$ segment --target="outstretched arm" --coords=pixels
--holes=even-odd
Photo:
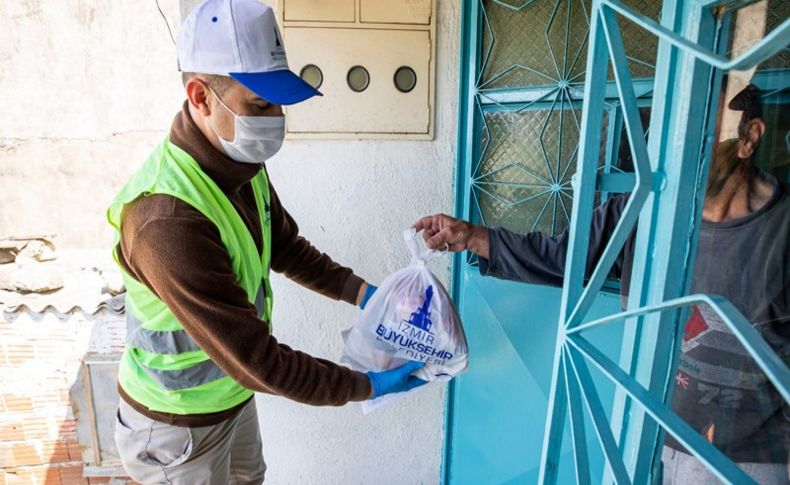
[[[544,285],[562,286],[569,236],[567,230],[555,237],[540,232],[518,233],[502,228],[486,228],[442,214],[421,218],[414,226],[418,231],[422,230],[427,246],[432,249],[446,249],[456,252],[468,250],[480,256],[480,273],[499,278]],[[620,218],[627,199],[627,193],[609,200],[595,211],[591,228],[590,251],[586,273],[588,278],[602,254]],[[611,274],[619,278],[622,264],[622,255],[616,263]]]

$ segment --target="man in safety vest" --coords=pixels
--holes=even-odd
[[[421,366],[413,362],[393,371],[363,374],[291,349],[271,336],[272,294],[269,275],[270,268],[327,297],[363,306],[375,288],[313,247],[299,232],[268,179],[263,163],[278,151],[284,138],[284,117],[280,106],[300,102],[320,93],[289,70],[282,40],[271,8],[255,0],[205,0],[185,20],[176,46],[187,98],[173,122],[170,133],[120,191],[108,210],[108,219],[117,232],[114,255],[123,273],[127,291],[127,342],[119,367],[120,402],[114,437],[125,469],[136,482],[200,484],[261,483],[265,470],[253,392],[273,393],[306,404],[339,406],[413,388],[425,382],[410,375]]]

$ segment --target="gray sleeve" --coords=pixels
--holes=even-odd
[[[562,286],[569,235],[567,230],[554,237],[539,232],[523,233],[516,233],[503,228],[492,228],[488,230],[489,240],[489,259],[479,258],[479,268],[481,275],[535,284],[555,286]],[[602,254],[627,202],[628,194],[622,194],[612,198],[595,210],[592,221],[588,259],[585,278],[588,278]],[[623,257],[622,252],[615,263],[610,276],[617,278],[621,276]]]

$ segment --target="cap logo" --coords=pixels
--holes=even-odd
[[[283,48],[279,33],[276,26],[273,29],[275,41],[275,49],[270,52],[273,61],[280,61],[285,60],[286,56],[284,48]]]

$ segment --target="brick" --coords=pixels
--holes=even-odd
[[[73,465],[73,466],[60,467],[60,483],[63,485],[87,485],[88,482],[87,478],[83,477],[83,465]]]
[[[67,444],[64,440],[57,440],[55,441],[42,441],[41,446],[41,457],[45,463],[49,463],[53,464],[58,463],[66,463],[71,461]]]
[[[13,423],[9,424],[0,424],[0,441],[20,441],[25,439],[25,433],[23,425],[20,423]]]
[[[53,438],[51,428],[47,416],[41,415],[27,415],[23,421],[23,427],[26,440],[44,439]]]
[[[12,469],[7,471],[6,475],[6,485],[54,484],[60,484],[59,472],[54,468],[43,466],[37,467],[29,467]]]
[[[0,470],[0,478],[1,476],[0,482],[4,485],[14,485],[22,483],[18,476],[16,470],[7,469],[5,470]]]
[[[60,419],[67,419],[71,410],[70,406],[66,405],[54,405],[42,406],[36,405],[35,400],[31,410],[27,412],[27,416],[30,416],[38,418],[60,417]]]
[[[60,469],[57,467],[48,467],[42,480],[36,483],[47,485],[61,485],[62,483],[60,472]]]
[[[65,419],[58,424],[58,433],[62,436],[66,435],[71,436],[76,434],[76,420],[72,419]]]
[[[7,394],[3,396],[5,403],[6,412],[29,412],[34,410],[32,399],[30,397],[13,395],[14,394]]]
[[[14,467],[14,463],[12,443],[0,443],[0,469]]]
[[[89,477],[87,482],[91,485],[99,485],[108,484],[110,480],[110,477]],[[2,483],[0,483],[0,485],[2,485]]]
[[[36,358],[35,350],[33,346],[29,344],[15,344],[17,345],[12,345],[7,348],[7,361],[12,365],[21,365],[33,360]]]
[[[69,460],[72,461],[82,461],[82,447],[78,442],[74,441],[67,441],[66,444],[68,452]]]
[[[29,443],[14,443],[11,447],[12,466],[37,465],[42,463],[41,457],[35,447]]]
[[[56,390],[52,390],[41,394],[34,397],[33,400],[37,408],[48,407],[56,407],[60,406],[69,405],[68,399],[64,401]]]

